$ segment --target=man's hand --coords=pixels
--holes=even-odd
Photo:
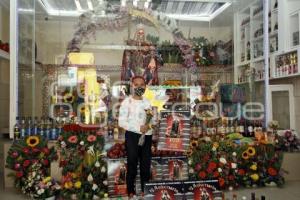
[[[140,131],[144,134],[149,130],[149,126],[145,125],[143,125],[140,127]]]

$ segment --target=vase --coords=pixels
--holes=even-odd
[[[45,198],[45,200],[55,200],[55,196],[50,196],[52,197]]]

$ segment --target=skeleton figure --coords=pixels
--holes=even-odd
[[[200,199],[203,200],[210,200],[210,198],[209,194],[206,189],[201,189]]]
[[[162,190],[161,193],[161,200],[171,200],[171,197],[170,196],[166,190]]]
[[[120,184],[124,184],[126,181],[126,176],[127,172],[126,167],[124,163],[122,163],[122,165],[120,167],[119,178],[118,183]]]
[[[179,138],[180,136],[179,130],[179,126],[180,120],[176,117],[174,117],[173,120],[171,130],[170,136],[173,138]]]
[[[178,161],[173,161],[173,178],[174,180],[178,180],[180,177],[180,167]]]

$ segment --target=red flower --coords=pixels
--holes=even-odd
[[[210,157],[209,155],[205,155],[203,158],[204,161],[207,161],[211,158]]]
[[[45,147],[42,149],[42,151],[45,155],[49,155],[50,152],[49,148]]]
[[[205,171],[200,171],[202,172],[198,172],[200,173],[198,174],[201,179],[205,179],[206,178],[206,174]]]
[[[32,163],[35,164],[33,163],[38,163],[38,160],[36,159],[31,160]]]
[[[220,176],[219,172],[217,171],[216,170],[213,174],[213,177],[216,178]]]
[[[25,154],[29,154],[30,151],[29,148],[25,147],[24,146],[23,151]]]
[[[49,161],[46,159],[45,159],[41,162],[46,166],[50,165],[49,164]]]
[[[197,171],[201,170],[201,165],[198,163],[195,167],[196,172]]]
[[[277,170],[272,167],[269,167],[267,171],[268,171],[268,174],[272,176],[276,176],[277,174]]]
[[[32,150],[33,153],[37,153],[41,151],[37,148],[33,147]]]
[[[208,168],[206,169],[207,173],[211,174],[213,171],[211,168]]]
[[[16,177],[21,178],[23,176],[23,172],[22,171],[18,171],[17,173],[16,171]]]
[[[13,152],[12,154],[12,158],[17,158],[19,154],[17,153],[19,152]]]
[[[59,164],[60,167],[64,167],[67,163],[67,161],[65,160],[61,160]]]
[[[210,162],[208,166],[208,168],[212,169],[210,170],[215,170],[217,166],[218,165],[214,162]]]
[[[30,164],[31,163],[30,160],[25,160],[23,163],[23,167],[28,167]]]
[[[222,187],[225,185],[225,181],[223,177],[222,179],[221,177],[217,180],[219,180],[219,184],[221,188]]]
[[[233,181],[235,178],[235,176],[233,175],[229,175],[228,178],[228,180]]]
[[[239,169],[238,172],[239,175],[241,176],[245,175],[245,170],[243,169]]]
[[[92,142],[96,141],[96,136],[94,135],[90,135],[87,137],[87,141]]]
[[[71,135],[68,139],[68,142],[73,143],[77,143],[78,141],[78,140],[77,136],[73,135],[72,137]]]
[[[15,163],[14,168],[16,170],[18,170],[19,169],[21,165],[19,163]]]

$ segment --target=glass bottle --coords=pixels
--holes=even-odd
[[[20,139],[20,130],[19,117],[16,117],[16,122],[14,126],[14,138],[15,140]]]
[[[23,116],[22,119],[20,127],[20,137],[23,138],[26,136],[26,124],[25,119]]]

